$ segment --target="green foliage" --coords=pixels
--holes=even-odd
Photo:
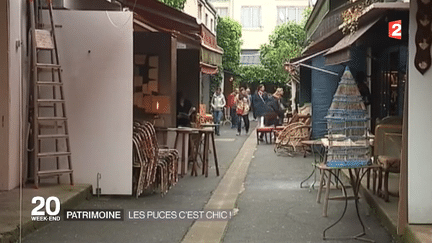
[[[223,67],[222,66],[218,66],[218,70],[217,74],[209,76],[211,77],[210,82],[210,86],[209,93],[210,91],[210,96],[211,98],[213,94],[219,86],[220,87],[221,87],[222,79],[223,79],[222,74]]]
[[[260,84],[265,83],[274,83],[274,79],[272,77],[272,73],[262,65],[251,65],[247,66],[240,66],[238,70],[241,76],[241,82],[252,83]]]
[[[301,25],[292,22],[288,22],[277,26],[273,33],[269,36],[269,43],[261,46],[260,51],[260,56],[263,67],[273,74],[268,77],[272,83],[286,83],[291,78],[284,68],[284,63],[301,55],[306,38],[306,33]]]
[[[175,8],[179,10],[183,10],[184,9],[184,5],[186,1],[187,0],[158,0],[161,2],[171,7]]]
[[[312,11],[312,8],[306,8],[303,13],[303,20],[301,24],[297,24],[293,22],[285,23],[277,26],[273,32],[269,37],[269,43],[261,46],[260,53],[261,65],[255,66],[243,66],[239,68],[239,73],[241,76],[243,81],[250,83],[282,84],[284,84],[291,79],[290,75],[284,70],[284,63],[293,58],[300,56],[306,44],[306,33],[304,29],[304,26]]]
[[[224,51],[222,63],[224,70],[236,71],[239,67],[241,47],[242,41],[241,42],[242,31],[241,33],[242,28],[240,24],[236,21],[228,17],[224,18],[218,18],[217,31],[217,40],[218,46],[220,46]]]

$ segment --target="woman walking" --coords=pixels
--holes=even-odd
[[[237,135],[238,137],[241,133],[241,118],[244,121],[246,134],[248,134],[249,130],[249,117],[250,103],[245,89],[241,88],[239,93],[236,97],[237,108],[236,112],[238,116],[237,131]]]

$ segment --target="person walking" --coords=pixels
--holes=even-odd
[[[223,94],[221,93],[221,89],[222,88],[218,87],[212,98],[211,105],[213,109],[213,112],[214,124],[216,124],[215,130],[215,134],[218,136],[220,136],[220,124],[223,113],[223,109],[226,104],[225,98]]]
[[[237,110],[236,111],[238,117],[237,130],[237,136],[240,136],[241,132],[241,120],[243,119],[245,126],[245,130],[247,135],[249,131],[249,118],[250,102],[247,95],[245,88],[241,88],[239,93],[236,97]]]
[[[265,89],[264,85],[260,85],[257,87],[257,91],[252,98],[252,104],[253,102],[256,117],[258,120],[258,127],[263,127],[264,125],[264,117],[266,114],[268,110],[267,105],[268,96],[266,92],[265,93]]]
[[[230,110],[231,122],[231,128],[232,128],[236,127],[237,123],[236,106],[235,100],[236,96],[239,93],[238,88],[236,88],[235,91],[234,91],[228,96],[227,105],[228,106]]]
[[[255,111],[253,107],[253,106],[252,96],[250,88],[246,88],[246,93],[248,97],[250,108],[250,109],[252,112],[253,116],[253,120],[256,121],[256,116]]]
[[[277,88],[276,92],[271,96],[269,97],[267,101],[267,105],[269,110],[266,115],[265,124],[266,126],[270,126],[272,125],[276,126],[281,125],[284,117],[284,114],[282,102],[283,90],[282,88]]]

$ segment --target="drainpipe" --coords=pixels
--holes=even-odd
[[[296,93],[297,89],[296,84],[297,84],[296,80],[292,79],[291,84],[291,109],[293,113],[296,109]]]
[[[372,49],[371,47],[367,47],[366,66],[366,82],[369,88],[370,92],[372,92],[371,87],[371,80],[372,62]],[[367,108],[369,117],[371,117],[371,106],[370,104]],[[371,119],[369,119],[368,124],[369,131],[371,128]]]

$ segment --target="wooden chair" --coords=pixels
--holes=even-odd
[[[400,173],[400,163],[402,132],[402,124],[381,124],[375,127],[374,152],[374,160],[380,167],[378,171],[374,171],[373,178],[373,192],[376,193],[386,201],[389,201],[388,181],[389,173]],[[378,180],[378,187],[376,187],[376,180]],[[378,173],[378,179],[376,174],[376,173]]]
[[[179,156],[177,149],[161,149],[158,144],[155,130],[153,125],[149,122],[144,121],[143,123],[135,122],[133,128],[133,149],[134,161],[133,165],[135,169],[134,175],[135,173],[133,184],[136,197],[142,194],[145,189],[153,188],[154,191],[158,186],[160,190],[161,195],[165,195],[171,187],[177,183],[178,179],[178,171],[177,173]]]
[[[262,133],[265,138],[266,142],[267,143],[272,142],[272,134],[274,130],[274,127],[258,127],[257,129],[256,127],[257,144],[259,144],[261,137]],[[267,139],[267,136],[269,136],[269,139]]]

